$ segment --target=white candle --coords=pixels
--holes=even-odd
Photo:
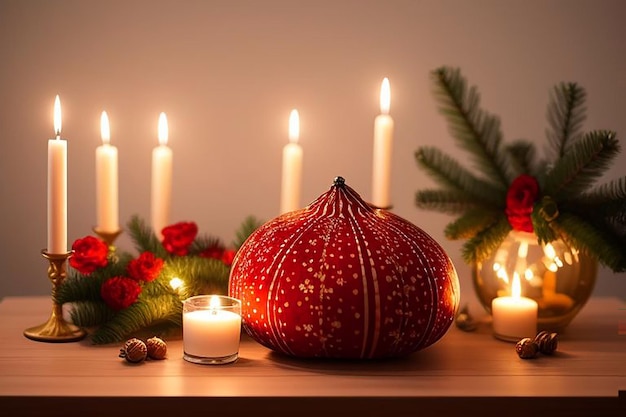
[[[47,252],[51,254],[63,254],[67,253],[67,141],[60,137],[62,124],[60,100],[58,94],[55,99],[54,108],[54,128],[56,138],[48,140],[48,167],[47,200],[48,204],[47,211],[48,236],[47,243]]]
[[[384,78],[382,82],[380,94],[380,107],[381,113],[375,118],[374,135],[373,164],[372,203],[375,207],[386,208],[391,207],[390,186],[394,122],[389,114],[390,106],[390,87],[388,79]]]
[[[538,304],[534,300],[521,296],[521,287],[519,274],[515,272],[513,278],[511,292],[511,296],[501,297],[495,298],[492,302],[493,330],[496,337],[504,340],[516,342],[522,338],[527,337],[535,337],[537,330],[537,318]]]
[[[172,183],[172,150],[167,146],[168,138],[168,128],[167,119],[165,113],[161,113],[159,118],[158,127],[158,133],[159,145],[153,149],[152,158],[151,208],[152,224],[155,233],[159,239],[163,238],[161,232],[163,228],[169,225]]]
[[[198,296],[185,300],[183,314],[183,338],[184,356],[186,360],[198,363],[225,363],[234,361],[237,357],[239,348],[241,326],[240,301],[228,297],[212,295],[213,296]],[[223,305],[220,300],[226,300]]]
[[[291,112],[289,120],[289,138],[290,142],[283,148],[282,171],[281,199],[280,210],[281,214],[301,208],[300,203],[303,152],[302,147],[298,144],[299,136],[299,116],[298,111],[294,109]]]
[[[101,133],[102,145],[97,147],[96,152],[96,190],[97,230],[108,233],[113,233],[119,231],[118,192],[118,152],[115,146],[110,145],[110,128],[107,113],[103,111],[101,117]]]

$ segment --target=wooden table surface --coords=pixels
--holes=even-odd
[[[118,358],[120,344],[93,346],[87,340],[71,343],[47,343],[30,341],[22,335],[24,329],[45,321],[50,314],[50,297],[6,297],[0,304],[0,415],[130,415],[165,415],[196,407],[224,415],[360,415],[449,415],[456,410],[468,415],[524,415],[541,410],[546,412],[538,415],[626,415],[626,304],[616,298],[592,298],[568,328],[559,335],[559,349],[554,356],[540,356],[532,360],[520,360],[513,345],[493,338],[488,317],[477,308],[471,311],[481,320],[478,330],[467,334],[454,327],[435,345],[402,359],[364,362],[292,359],[272,352],[246,337],[242,338],[239,361],[231,365],[209,366],[191,364],[182,359],[182,340],[168,340],[168,359],[161,361],[147,361],[136,366]]]

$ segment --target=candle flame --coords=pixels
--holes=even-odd
[[[216,295],[212,295],[210,299],[209,306],[211,310],[215,310],[219,308],[220,306],[220,301],[218,296]]]
[[[521,296],[521,286],[520,277],[518,273],[514,271],[511,289],[511,296],[514,298],[520,298]]]
[[[380,95],[380,110],[382,114],[389,114],[390,108],[390,86],[388,78],[385,77],[382,82],[381,86]]]
[[[59,95],[57,94],[55,98],[54,107],[54,129],[57,139],[60,137],[62,126],[61,107]]]
[[[103,111],[101,115],[101,137],[103,144],[109,144],[110,142],[110,128],[108,116],[106,112],[107,111]]]
[[[166,114],[163,112],[161,112],[159,117],[158,126],[158,136],[159,144],[162,145],[167,145],[168,141],[168,124]]]
[[[293,109],[290,114],[289,121],[289,138],[291,143],[297,143],[299,138],[300,123],[299,120],[299,114],[297,110]]]
[[[183,283],[183,282],[180,278],[176,277],[175,277],[171,279],[169,283],[172,289],[176,291],[177,290],[182,287]]]

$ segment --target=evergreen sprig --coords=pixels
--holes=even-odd
[[[508,145],[503,142],[499,118],[481,109],[479,93],[475,86],[470,87],[458,68],[441,67],[432,72],[435,98],[456,143],[467,152],[479,175],[475,175],[453,158],[433,147],[420,147],[415,154],[417,163],[442,188],[419,190],[416,194],[416,205],[421,208],[457,215],[457,219],[446,226],[445,233],[449,239],[466,239],[462,252],[464,260],[469,263],[479,262],[491,256],[512,228],[505,210],[507,194],[514,179],[523,173],[534,177],[539,185],[539,195],[531,210],[530,219],[539,243],[547,243],[560,238],[581,251],[586,252],[613,271],[626,271],[626,178],[620,178],[598,186],[594,186],[621,150],[614,131],[600,130],[584,133],[582,129],[586,114],[586,91],[577,83],[559,83],[551,92],[547,110],[548,128],[546,132],[548,143],[544,159],[538,160],[534,143],[520,139]]]

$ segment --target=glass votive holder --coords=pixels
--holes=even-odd
[[[241,324],[241,301],[228,296],[218,295],[197,295],[183,301],[183,358],[187,361],[198,364],[228,364],[237,360],[240,342]]]

